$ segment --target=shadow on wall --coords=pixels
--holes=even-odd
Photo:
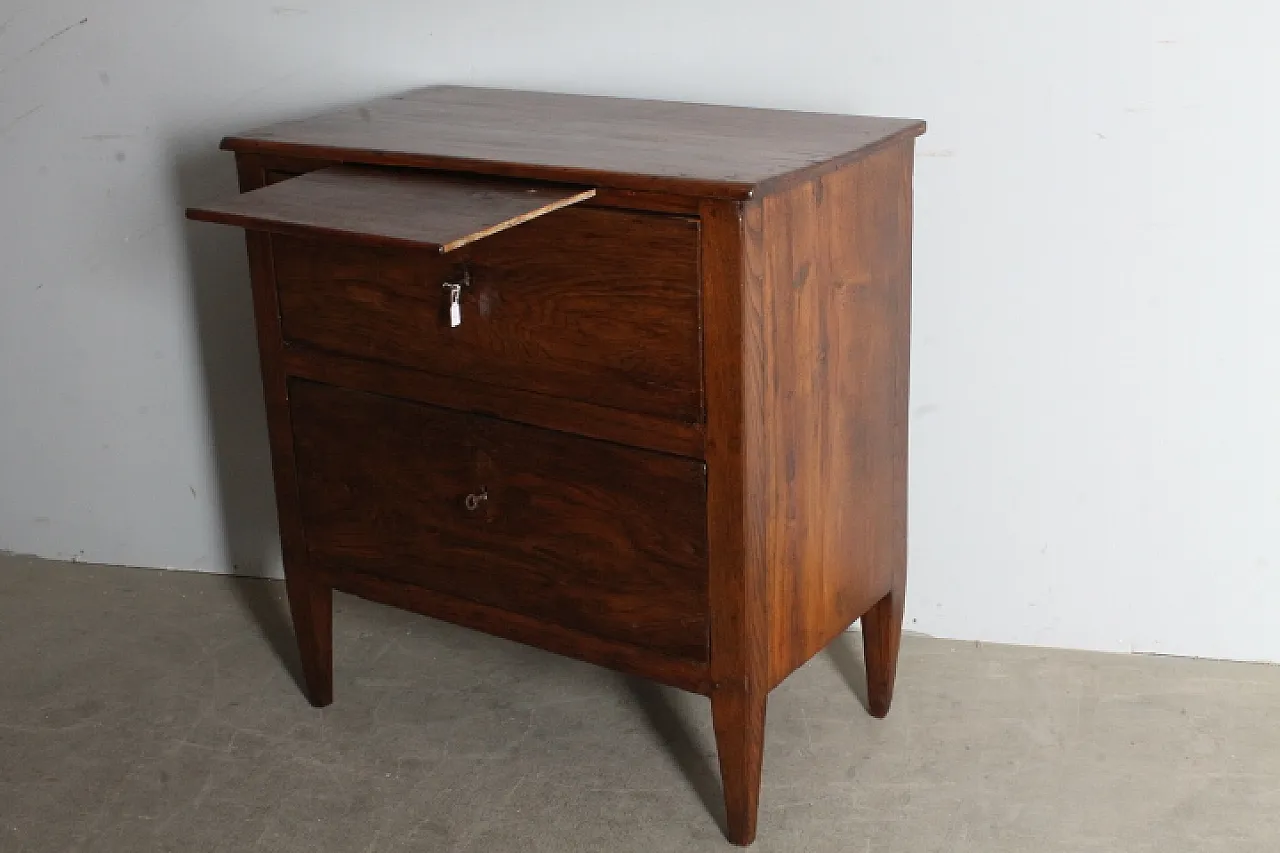
[[[184,220],[187,273],[206,404],[224,551],[236,575],[281,577],[281,571],[268,438],[257,351],[256,336],[243,231]],[[233,156],[216,148],[207,135],[172,141],[169,156],[175,178],[175,216],[183,216],[187,206],[239,192]]]
[[[248,263],[243,230],[185,220],[185,208],[239,193],[234,154],[219,149],[219,140],[226,134],[264,124],[312,116],[324,110],[349,107],[386,93],[380,89],[344,102],[316,101],[284,111],[255,117],[209,117],[202,131],[174,131],[165,153],[172,184],[173,215],[182,221],[195,338],[198,342],[203,383],[225,558],[236,575],[283,578],[271,469],[269,443],[261,381]]]
[[[185,221],[184,230],[187,270],[195,335],[198,345],[211,445],[209,449],[216,477],[217,499],[225,554],[235,574],[256,577],[281,577],[282,573],[266,417],[262,391],[248,266],[242,230]],[[218,149],[215,141],[204,135],[173,140],[168,155],[175,181],[175,215],[182,217],[187,206],[239,192],[233,155]],[[302,688],[302,676],[283,590],[278,584],[236,580],[229,585],[281,663]]]

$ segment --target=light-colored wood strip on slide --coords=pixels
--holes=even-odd
[[[302,236],[324,236],[368,244],[418,248],[444,253],[596,195],[593,188],[560,187],[536,183],[413,173],[371,167],[332,166],[214,203],[187,210],[189,218],[269,232]]]

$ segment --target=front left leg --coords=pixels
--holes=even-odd
[[[309,702],[317,709],[331,704],[333,695],[332,637],[332,590],[328,585],[321,583],[308,571],[286,567],[286,589]]]

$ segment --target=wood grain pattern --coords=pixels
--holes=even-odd
[[[694,693],[708,694],[709,686],[705,662],[663,656],[635,645],[603,639],[571,628],[437,592],[423,587],[350,570],[327,570],[322,567],[317,570],[321,579],[334,588],[369,600],[408,610],[552,652],[649,679]]]
[[[701,421],[700,323],[697,221],[685,218],[600,210],[568,209],[492,237],[444,258],[425,252],[373,248],[279,236],[272,239],[284,334],[288,340],[376,361],[689,422]],[[444,282],[461,280],[464,272],[471,278],[461,295],[462,325],[449,328]]]
[[[331,568],[349,568],[394,579],[679,658],[707,659],[707,534],[704,526],[706,490],[702,463],[526,426],[293,379],[290,386],[302,514],[310,560]]]
[[[770,682],[776,684],[827,644],[887,594],[905,584],[907,411],[909,358],[912,145],[908,141],[837,172],[763,200],[763,246],[759,340],[768,368],[756,395],[769,425],[760,448],[749,456],[761,469],[756,495],[766,503],[771,639]]]
[[[594,195],[574,204],[586,207],[606,207],[648,212],[671,213],[697,216],[700,200],[694,197],[654,192],[605,188],[597,188]],[[258,158],[264,165],[267,184],[278,183],[320,169],[335,165],[333,161],[281,156],[262,155]]]
[[[711,697],[712,715],[726,808],[726,836],[731,843],[746,847],[754,842],[757,832],[763,757],[766,710],[768,691],[721,687],[713,686]]]
[[[593,196],[594,188],[557,188],[546,185],[355,166],[333,166],[275,183],[227,199],[188,209],[188,218],[280,234],[333,238],[363,245],[396,246],[445,253]]]
[[[287,374],[328,384],[447,407],[655,451],[701,459],[704,455],[704,425],[674,421],[662,417],[560,398],[538,393],[361,360],[300,346],[286,346],[283,359]]]
[[[225,138],[223,147],[230,150],[466,172],[690,196],[743,199],[773,191],[845,165],[894,142],[925,132],[921,121],[488,89],[443,86],[426,88],[305,119],[283,123]]]
[[[249,243],[289,595],[311,700],[320,705],[332,698],[331,590],[336,588],[710,696],[731,842],[746,845],[756,837],[768,692],[861,617],[871,714],[888,713],[894,688],[906,584],[906,473],[912,157],[918,122],[440,87],[231,138],[245,191],[345,161],[596,186],[596,196],[450,252],[354,245],[352,240],[250,234]],[[448,328],[442,284],[467,272],[462,326]]]
[[[889,712],[893,697],[902,632],[905,598],[905,570],[894,579],[894,588],[861,617],[865,664],[867,677],[868,711],[873,717],[884,718]]]
[[[332,588],[319,578],[312,567],[300,567],[286,568],[286,591],[309,702],[316,708],[329,706],[333,700],[333,619]]]
[[[759,383],[753,377],[763,366],[757,355],[748,355],[747,322],[756,322],[744,297],[746,230],[759,219],[759,205],[709,201],[702,206],[707,408],[708,525],[710,557],[712,708],[726,804],[728,839],[737,844],[748,845],[755,837],[763,752],[765,707],[768,690],[767,566],[763,554],[761,507],[751,489],[749,460],[764,430],[763,413],[746,394]]]
[[[332,590],[317,581],[308,562],[300,512],[286,376],[283,365],[283,348],[269,239],[262,233],[246,232],[263,389],[266,407],[276,503],[287,592],[309,701],[318,708],[332,703]],[[262,167],[256,158],[244,156],[236,158],[240,188],[247,191],[262,186],[266,178]]]

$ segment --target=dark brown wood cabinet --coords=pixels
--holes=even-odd
[[[767,693],[861,617],[872,714],[885,715],[893,693],[906,574],[906,473],[913,145],[925,126],[914,121],[450,87],[434,87],[225,139],[237,159],[242,195],[188,211],[192,218],[246,227],[288,592],[311,703],[332,701],[332,590],[338,589],[710,696],[732,842],[747,844],[755,837]]]

